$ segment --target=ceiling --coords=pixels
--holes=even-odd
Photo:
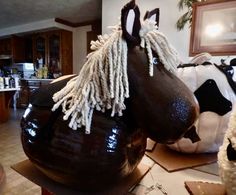
[[[0,0],[0,29],[23,24],[54,18],[59,18],[73,23],[77,23],[90,21],[94,20],[101,19],[102,0],[36,0]]]

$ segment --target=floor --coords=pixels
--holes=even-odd
[[[23,114],[23,110],[18,110],[16,111],[12,110],[10,120],[6,123],[0,124],[0,162],[4,169],[6,175],[4,184],[0,188],[0,194],[3,195],[38,195],[42,193],[40,187],[27,180],[12,169],[11,170],[11,165],[19,162],[27,158],[24,153],[21,145],[20,134],[20,119]]]

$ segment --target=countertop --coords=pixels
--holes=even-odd
[[[32,78],[29,79],[23,78],[19,80],[33,81],[52,81],[55,79],[46,79]]]
[[[16,88],[0,88],[0,92],[13,91],[19,91],[20,89],[20,87]]]

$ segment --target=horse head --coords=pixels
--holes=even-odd
[[[178,57],[176,53],[169,43],[164,35],[158,31],[157,27],[159,23],[159,9],[155,9],[151,11],[147,11],[145,15],[143,24],[141,26],[139,16],[140,16],[138,7],[132,1],[122,9],[121,22],[124,39],[127,41],[128,47],[128,55],[127,59],[128,63],[128,74],[130,90],[130,96],[129,105],[134,116],[135,123],[140,127],[146,130],[148,136],[157,142],[168,143],[174,142],[183,136],[186,132],[190,135],[188,131],[190,129],[194,133],[193,129],[191,127],[198,115],[198,106],[192,93],[179,78],[176,77],[174,73],[175,69],[179,64]]]
[[[84,65],[78,77],[73,79],[60,91],[55,94],[53,98],[56,103],[52,109],[55,110],[62,105],[66,121],[71,116],[69,126],[73,129],[77,129],[85,125],[86,132],[89,134],[93,116],[93,110],[103,111],[107,111],[111,110],[111,116],[117,115],[121,117],[127,108],[129,115],[126,115],[128,123],[135,123],[134,126],[146,130],[147,136],[159,142],[166,143],[172,143],[184,136],[187,131],[191,128],[197,116],[198,107],[191,91],[173,74],[176,70],[179,63],[178,56],[176,52],[168,42],[166,37],[158,31],[156,23],[159,19],[159,10],[156,9],[146,13],[144,22],[141,26],[140,19],[140,13],[135,1],[131,1],[121,10],[121,26],[114,28],[114,32],[109,36],[100,36],[98,41],[92,43],[91,48],[96,50],[88,55],[88,60]],[[188,132],[188,136],[190,135],[195,136],[193,129],[192,134]]]

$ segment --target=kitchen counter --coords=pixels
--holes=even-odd
[[[20,89],[20,87],[16,88],[0,88],[0,92],[13,91],[19,91]]]
[[[31,94],[36,90],[41,87],[47,85],[53,81],[55,79],[39,79],[35,77],[36,78],[24,78],[20,79],[20,89],[18,97],[16,101],[16,107],[19,108],[26,108],[28,106]]]
[[[14,102],[16,98],[16,91],[18,91],[21,89],[19,88],[0,88],[0,123],[3,123],[8,121],[10,114],[10,102],[13,97],[14,97]]]
[[[24,78],[19,80],[24,81],[49,81],[47,82],[52,81],[55,79],[46,79],[32,78],[28,79]]]

